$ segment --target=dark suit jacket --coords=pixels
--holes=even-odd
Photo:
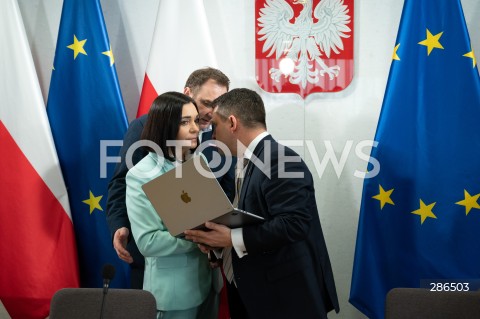
[[[240,295],[249,315],[249,319],[282,318],[304,318],[308,319],[327,318],[327,313],[333,309],[338,312],[339,308],[334,280],[330,262],[320,223],[316,203],[312,176],[306,165],[294,151],[277,143],[271,136],[267,136],[257,146],[253,154],[257,158],[271,167],[260,168],[262,164],[253,158],[246,170],[240,197],[239,208],[266,218],[264,223],[243,228],[243,238],[248,254],[241,259],[234,253],[232,258],[235,280]],[[303,173],[303,178],[282,178],[282,172],[290,172]],[[298,162],[284,156],[298,156]]]
[[[144,258],[139,251],[131,233],[131,227],[128,218],[125,200],[126,189],[125,178],[129,168],[128,168],[125,160],[127,151],[132,144],[140,140],[143,129],[147,120],[147,115],[144,115],[139,118],[132,121],[125,135],[122,147],[120,151],[121,162],[117,164],[113,175],[108,186],[108,193],[106,217],[111,232],[112,240],[115,232],[122,227],[127,227],[130,232],[130,236],[127,248],[135,261],[131,264],[131,268],[144,268]],[[234,175],[235,159],[227,173],[217,178],[220,184],[232,202],[235,195]],[[132,159],[133,165],[137,164],[140,160],[149,153],[142,148],[138,148],[133,154]],[[219,156],[214,147],[208,147],[202,152],[209,162],[216,156]],[[202,141],[212,140],[212,131],[203,133]],[[214,173],[223,167],[225,161],[225,157],[219,157],[221,164],[215,169],[211,169]]]

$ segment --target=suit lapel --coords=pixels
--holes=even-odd
[[[210,130],[210,131],[203,132],[202,135],[202,142],[211,140],[212,139],[213,131],[214,130]]]
[[[207,146],[203,148],[202,153],[205,157],[207,160],[207,162],[210,162],[212,160],[213,156],[213,152],[215,148],[216,147],[211,146]],[[210,131],[204,132],[202,134],[202,144],[204,143],[208,143],[208,141],[212,140],[213,131],[211,129]]]
[[[264,159],[264,153],[265,141],[269,141],[271,144],[274,140],[270,134],[263,139],[259,142],[254,151],[252,157],[245,173],[242,188],[240,194],[240,200],[238,204],[238,208],[243,209],[244,207],[245,195],[247,192],[253,171],[260,169],[256,165],[255,161],[261,160],[263,163]],[[259,163],[260,168],[262,163]]]

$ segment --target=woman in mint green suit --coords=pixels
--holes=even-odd
[[[152,104],[145,127],[142,133],[142,140],[153,142],[147,148],[150,153],[131,169],[126,176],[127,189],[126,194],[126,205],[133,235],[140,251],[145,257],[145,273],[143,289],[152,292],[156,299],[158,312],[157,318],[172,319],[208,318],[208,311],[202,305],[206,300],[212,286],[210,268],[207,256],[199,250],[196,244],[171,236],[142,189],[142,185],[156,177],[162,175],[190,157],[193,149],[197,147],[199,130],[198,123],[198,111],[194,100],[183,94],[175,92],[167,92],[157,97]],[[187,141],[189,146],[175,148],[167,145],[167,140]]]

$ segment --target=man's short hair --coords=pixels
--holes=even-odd
[[[249,128],[262,127],[266,129],[266,114],[264,104],[259,94],[252,90],[244,88],[237,88],[220,96],[213,101],[213,106],[217,108],[216,112],[222,117],[227,118],[231,115],[233,115],[241,121],[244,126]]]
[[[185,84],[185,87],[189,87],[194,97],[198,92],[202,85],[204,85],[208,80],[212,79],[220,85],[226,87],[227,91],[229,90],[229,86],[230,82],[229,78],[222,72],[220,70],[210,67],[199,69],[190,74]]]

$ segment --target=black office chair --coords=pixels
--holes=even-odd
[[[50,319],[97,319],[101,316],[103,292],[103,288],[65,288],[57,291],[51,300]],[[156,319],[156,301],[153,295],[149,292],[144,290],[130,289],[109,289],[105,297],[103,319],[129,319],[133,318],[152,319]]]
[[[386,304],[385,319],[464,319],[480,318],[480,291],[435,291],[433,292],[428,289],[414,288],[394,288],[388,292],[386,299]]]

